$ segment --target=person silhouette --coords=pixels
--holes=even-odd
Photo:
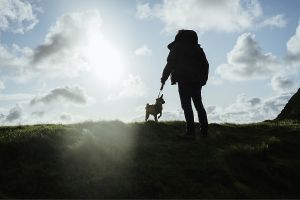
[[[208,135],[208,121],[206,112],[202,102],[201,92],[202,88],[206,83],[208,78],[209,64],[206,58],[206,56],[198,41],[198,37],[196,32],[192,30],[179,30],[173,42],[168,45],[169,53],[166,66],[164,68],[161,79],[162,87],[171,74],[171,85],[178,83],[179,96],[186,121],[186,132],[179,136],[183,138],[187,138],[194,139],[196,134],[195,132],[194,117],[191,100],[192,100],[197,111],[201,129],[200,134],[205,137]]]

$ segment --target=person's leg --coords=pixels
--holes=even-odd
[[[191,101],[192,93],[192,91],[190,85],[179,83],[178,84],[179,95],[180,97],[181,103],[182,109],[183,109],[186,121],[186,124],[187,134],[195,134],[194,119],[194,118]]]
[[[202,87],[199,83],[199,85],[196,85],[193,87],[192,96],[193,101],[198,114],[199,121],[201,126],[201,133],[203,136],[207,136],[208,130],[208,124],[207,115],[204,107],[202,102],[201,91]]]

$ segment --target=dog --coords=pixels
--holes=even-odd
[[[147,121],[150,115],[153,115],[156,123],[158,120],[162,115],[162,111],[163,107],[162,104],[166,103],[165,102],[163,98],[163,93],[158,99],[157,97],[155,104],[149,105],[147,102],[146,108],[145,106],[146,112],[145,121]],[[156,115],[160,114],[159,115],[159,116]]]

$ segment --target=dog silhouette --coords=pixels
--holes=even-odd
[[[162,115],[162,111],[163,107],[162,104],[166,103],[165,102],[163,98],[163,93],[158,99],[157,97],[155,104],[149,105],[147,102],[146,108],[145,106],[146,112],[145,121],[147,121],[150,115],[153,115],[156,122],[158,121],[158,120]],[[159,117],[158,115],[159,113]]]

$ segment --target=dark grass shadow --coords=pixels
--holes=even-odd
[[[132,123],[126,124],[119,121],[103,121],[99,122],[89,122],[67,125],[44,125],[9,127],[0,127],[0,198],[7,198],[296,198],[300,197],[299,191],[300,143],[300,125],[296,123],[275,123],[268,122],[244,125],[228,124],[209,124],[209,138],[199,138],[195,141],[179,140],[176,135],[185,131],[185,122],[160,122]]]

